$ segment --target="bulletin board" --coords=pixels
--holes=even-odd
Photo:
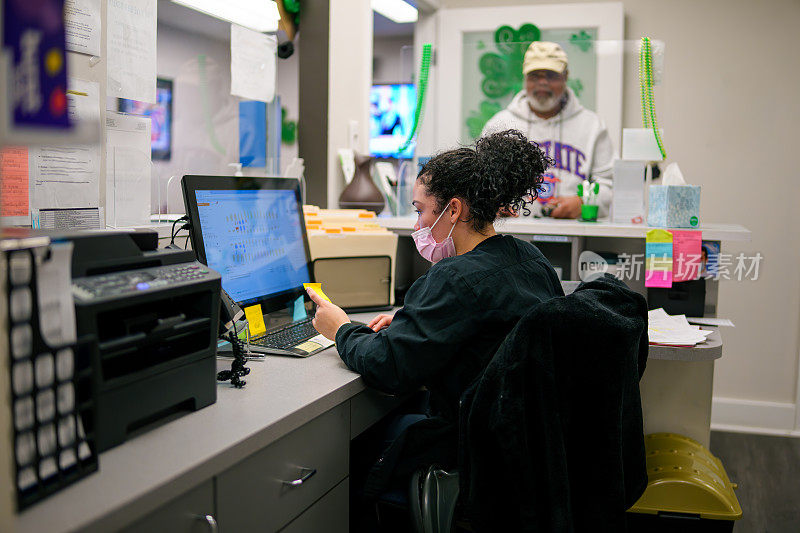
[[[7,32],[1,35],[4,46],[0,64],[6,84],[0,84],[0,168],[3,175],[0,204],[3,225],[29,225],[41,228],[40,209],[73,212],[89,227],[140,225],[149,223],[149,195],[136,194],[142,205],[136,205],[136,215],[109,219],[106,215],[113,198],[109,184],[127,182],[129,192],[149,180],[151,163],[149,146],[150,118],[114,121],[114,112],[105,110],[107,97],[126,97],[147,101],[155,101],[156,0],[46,0],[36,12],[10,13],[3,20],[13,20],[15,25],[26,24],[27,18],[44,20],[48,11],[65,14],[63,31],[66,50],[61,50],[61,61],[56,61],[54,53],[40,53],[43,76],[59,68],[65,75],[66,116],[72,126],[62,129],[21,127],[14,120],[11,67],[20,61],[13,54],[14,35]],[[121,176],[115,164],[127,157],[127,161],[137,160],[138,172]],[[148,136],[145,154],[131,153],[139,145],[130,142],[131,138],[143,139]],[[4,2],[1,9],[11,10],[10,3]],[[60,220],[64,217],[48,217],[48,220]],[[86,218],[87,209],[95,212]],[[115,141],[129,144],[120,147]],[[125,211],[118,209],[116,216]]]

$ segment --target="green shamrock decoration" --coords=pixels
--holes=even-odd
[[[481,91],[486,98],[480,102],[477,110],[471,111],[465,123],[470,135],[474,139],[479,137],[485,124],[491,117],[502,109],[501,102],[506,101],[509,95],[514,95],[523,88],[522,66],[525,52],[531,43],[541,39],[541,31],[535,24],[525,23],[516,30],[508,25],[499,26],[494,33],[494,40],[496,51],[488,51],[479,57],[478,67],[483,77],[480,83]],[[593,46],[592,36],[583,29],[570,36],[570,42],[583,52],[588,52]],[[567,84],[579,98],[585,88],[580,78],[569,78]],[[478,41],[477,50],[487,49],[486,43]]]
[[[482,101],[478,110],[472,111],[466,120],[466,124],[473,138],[477,138],[487,120],[502,108],[499,103],[490,101],[502,98],[510,93],[513,94],[522,89],[522,79],[521,72],[525,52],[530,44],[540,38],[541,33],[538,27],[528,22],[516,30],[506,24],[496,29],[494,36],[494,40],[497,52],[486,52],[479,59],[479,69],[483,76],[480,89],[489,100]],[[485,49],[486,45],[481,41],[477,49]]]
[[[297,125],[296,121],[291,121],[287,120],[288,113],[285,107],[281,107],[281,140],[283,144],[291,145],[295,143],[297,136]]]
[[[577,47],[583,52],[587,52],[591,48],[592,44],[592,40],[591,35],[586,32],[585,30],[581,30],[578,34],[572,34],[570,38],[570,42]]]
[[[579,99],[584,88],[583,84],[580,79],[576,78],[570,78],[567,82],[568,87],[572,89],[572,90]]]
[[[480,135],[484,126],[488,120],[502,109],[501,105],[496,102],[484,100],[479,106],[479,111],[472,111],[466,120],[466,124],[469,130],[470,136],[477,139]]]
[[[500,98],[510,93],[514,93],[520,90],[522,86],[521,72],[525,52],[530,44],[540,38],[541,33],[538,27],[530,23],[522,25],[518,31],[507,25],[499,27],[495,32],[494,38],[496,47],[499,53],[489,52],[482,55],[479,60],[479,68],[484,77],[481,86],[482,92],[488,97],[494,99]]]

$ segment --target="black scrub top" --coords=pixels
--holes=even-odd
[[[535,305],[556,296],[563,296],[561,285],[552,266],[535,246],[510,236],[497,235],[483,241],[472,250],[462,255],[441,260],[414,283],[407,293],[404,307],[397,311],[390,326],[376,333],[364,325],[345,324],[338,329],[335,340],[339,354],[349,368],[361,374],[367,385],[387,393],[401,394],[413,391],[424,385],[430,392],[430,414],[452,421],[457,420],[459,399],[463,392],[484,369],[506,336],[522,316]]]

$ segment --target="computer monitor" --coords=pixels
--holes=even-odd
[[[149,103],[126,99],[118,98],[118,110],[122,112],[151,117],[151,159],[156,160],[170,160],[172,143],[172,122],[173,80],[157,78],[156,83],[156,103]]]
[[[411,142],[401,151],[412,132],[416,107],[416,88],[414,84],[402,83],[373,85],[370,92],[370,117],[369,126],[370,132],[369,149],[372,156],[384,158],[401,158],[410,159],[414,156],[415,140]]]
[[[242,307],[260,304],[264,314],[285,309],[300,296],[306,296],[302,284],[311,281],[310,257],[298,180],[288,178],[212,176],[186,175],[181,181],[187,213],[191,226],[190,235],[198,260],[220,273],[224,290]]]

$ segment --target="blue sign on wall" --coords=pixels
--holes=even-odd
[[[239,159],[243,167],[266,167],[266,103],[258,101],[241,101],[239,105]]]

